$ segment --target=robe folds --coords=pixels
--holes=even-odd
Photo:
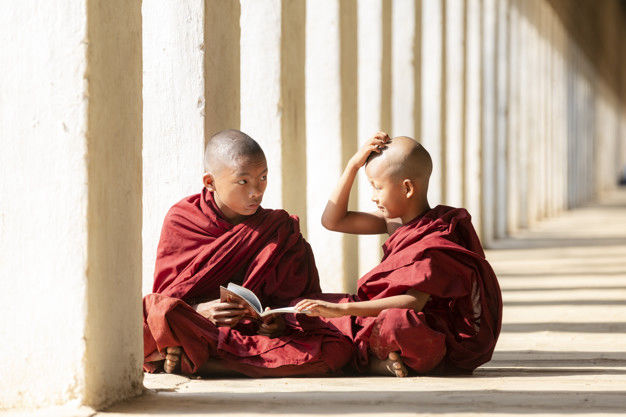
[[[481,244],[471,223],[471,217],[466,210],[440,205],[397,229],[383,245],[383,258],[380,264],[358,280],[358,291],[356,296],[326,294],[318,298],[334,302],[345,302],[373,300],[403,294],[412,288],[431,295],[420,313],[407,309],[387,309],[375,317],[344,317],[321,320],[330,322],[351,338],[357,347],[354,366],[362,370],[368,362],[368,349],[382,360],[392,351],[400,351],[405,364],[419,373],[467,373],[491,359],[501,328],[502,305],[501,292],[496,276],[486,260]]]
[[[226,284],[235,276],[243,277],[242,285],[256,293],[264,306],[283,307],[295,298],[320,292],[319,279],[311,248],[300,233],[297,216],[290,217],[285,211],[259,208],[256,213],[237,225],[232,225],[225,219],[215,203],[212,193],[205,189],[201,193],[185,198],[170,209],[165,219],[157,252],[153,292],[144,297],[144,369],[152,373],[158,369],[158,360],[164,359],[166,347],[181,346],[185,354],[181,363],[181,372],[194,373],[211,357],[219,359],[229,368],[251,376],[319,375],[339,370],[349,360],[353,350],[351,341],[331,326],[319,326],[306,331],[293,320],[289,321],[284,335],[273,339],[256,334],[259,325],[249,321],[242,321],[235,328],[217,327],[194,310],[190,305],[219,298],[219,287]]]

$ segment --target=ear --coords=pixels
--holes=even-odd
[[[210,173],[206,172],[203,176],[203,181],[204,187],[208,189],[210,191],[215,191],[215,183],[213,175]]]
[[[416,192],[415,187],[412,181],[408,179],[404,179],[402,184],[403,188],[404,193],[405,191],[406,198],[411,198],[415,193]]]

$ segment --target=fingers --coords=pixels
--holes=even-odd
[[[244,305],[237,303],[221,302],[213,305],[214,310],[240,310],[244,309]]]

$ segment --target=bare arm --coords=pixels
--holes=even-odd
[[[295,307],[299,310],[308,310],[308,315],[325,317],[329,318],[349,315],[367,317],[377,316],[381,311],[391,308],[412,309],[418,312],[422,310],[429,298],[429,294],[414,290],[410,290],[405,294],[374,300],[346,303],[332,303],[320,300],[314,300],[308,299],[300,301]]]
[[[348,211],[349,194],[358,171],[365,163],[372,152],[380,152],[381,150],[389,140],[388,134],[379,131],[375,136],[368,140],[366,144],[351,158],[341,176],[338,184],[332,193],[328,201],[322,217],[322,225],[326,228],[330,230],[346,233],[359,234],[379,234],[387,232],[387,223],[384,217],[379,213],[366,213],[362,212]]]

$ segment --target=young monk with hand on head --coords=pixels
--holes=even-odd
[[[322,327],[306,331],[294,324],[288,326],[281,315],[271,315],[260,323],[244,319],[243,305],[219,302],[220,287],[232,282],[252,290],[266,307],[283,307],[297,297],[320,292],[319,279],[310,245],[301,236],[297,217],[290,217],[285,211],[264,209],[260,206],[267,184],[268,170],[264,153],[256,141],[238,130],[226,130],[215,135],[206,143],[204,187],[201,193],[190,196],[175,204],[166,215],[157,252],[153,293],[144,297],[144,369],[150,373],[162,370],[187,374],[237,373],[256,377],[267,376],[322,375],[338,370],[349,360],[352,352],[352,342],[337,331]]]
[[[483,250],[466,210],[444,206],[430,207],[427,194],[432,165],[431,157],[423,146],[408,137],[389,138],[385,133],[379,132],[351,158],[328,202],[321,223],[330,230],[355,234],[391,234],[383,246],[384,255],[381,263],[358,281],[358,295],[343,297],[333,294],[301,300],[296,307],[331,323],[352,339],[359,350],[354,364],[358,370],[379,374],[390,374],[400,377],[408,375],[407,367],[418,373],[467,373],[490,360],[500,331],[502,306],[500,289],[496,277],[485,259]],[[347,211],[349,194],[357,172],[363,166],[373,189],[373,200],[379,210],[373,213]]]

